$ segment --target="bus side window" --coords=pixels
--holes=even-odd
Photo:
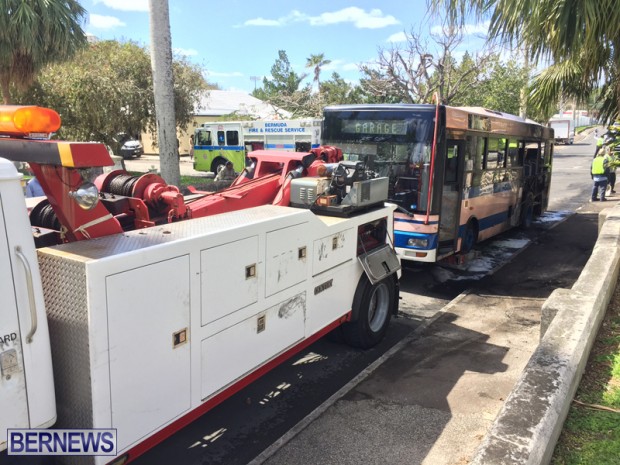
[[[219,131],[217,132],[218,144],[220,146],[224,146],[225,144],[225,135],[224,131]]]
[[[524,164],[524,173],[525,177],[533,175],[537,172],[537,160],[539,156],[540,147],[529,147],[526,148]]]
[[[444,183],[457,183],[457,175],[458,159],[459,155],[458,150],[458,146],[456,143],[448,141],[450,145],[447,149],[447,157],[445,171],[445,176]]]
[[[488,138],[488,149],[486,158],[485,163],[485,169],[495,169],[501,166],[499,147],[499,140],[494,138]]]
[[[500,138],[498,142],[498,167],[505,168],[506,166],[506,151],[507,139],[505,138]]]
[[[477,136],[467,136],[465,155],[466,156],[465,171],[471,172],[471,174],[466,174],[465,179],[465,183],[466,187],[476,187],[480,186],[481,180],[481,176],[485,146],[485,139]]]
[[[238,131],[227,131],[226,134],[227,145],[232,146],[238,146],[239,144],[239,138]]]
[[[512,168],[510,167],[515,167],[519,166],[519,141],[512,139],[508,140],[507,159],[507,167]]]

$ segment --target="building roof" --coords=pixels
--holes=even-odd
[[[236,113],[240,115],[247,116],[247,119],[282,119],[291,117],[291,113],[262,101],[242,91],[209,90],[201,99],[196,108],[195,116],[221,116]]]

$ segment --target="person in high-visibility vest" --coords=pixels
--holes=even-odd
[[[593,160],[591,166],[591,176],[594,183],[591,196],[591,201],[598,201],[597,192],[600,197],[600,201],[605,201],[605,191],[607,186],[608,180],[607,176],[608,172],[609,159],[605,149],[602,149]]]
[[[605,139],[603,135],[599,136],[601,137],[597,137],[596,142],[596,146],[595,150],[594,157],[596,157],[603,146],[605,141]]]
[[[608,159],[608,187],[611,194],[615,194],[616,174],[616,170],[620,165],[620,158],[618,153],[613,146],[607,146],[605,152]]]

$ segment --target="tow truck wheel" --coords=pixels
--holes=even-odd
[[[390,276],[373,285],[364,273],[361,278],[354,297],[353,306],[353,315],[354,321],[349,322],[342,325],[342,334],[345,340],[349,345],[365,349],[373,347],[383,339],[387,330],[391,316],[394,310],[395,300],[395,287],[394,278]]]

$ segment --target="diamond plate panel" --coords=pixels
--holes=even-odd
[[[56,428],[93,428],[93,419],[90,372],[86,278],[84,264],[61,257],[45,254],[38,250],[38,257],[43,285],[45,303],[48,316],[56,392],[58,416]]]
[[[259,223],[265,221],[271,221],[275,218],[297,215],[306,215],[308,211],[293,208],[268,205],[201,218],[142,229],[85,241],[80,241],[53,247],[53,249],[89,259],[98,259],[133,251],[170,242],[218,232],[227,231],[240,227],[245,227],[251,223]]]

